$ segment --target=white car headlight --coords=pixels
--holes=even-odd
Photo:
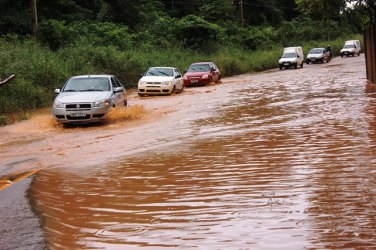
[[[209,75],[204,75],[203,74],[202,79],[206,79],[209,78]]]
[[[138,84],[139,85],[143,85],[147,83],[143,81],[139,81]]]
[[[94,102],[94,107],[103,107],[110,106],[110,100],[108,99],[103,99],[105,100],[101,100]]]
[[[166,86],[172,84],[172,82],[170,81],[166,81],[168,82],[161,82],[161,85],[165,85]]]
[[[64,108],[64,103],[60,102],[62,101],[55,100],[53,104],[53,107],[56,108]]]

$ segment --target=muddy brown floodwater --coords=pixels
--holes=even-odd
[[[249,74],[224,79],[221,84],[187,89],[184,93],[167,97],[149,97],[140,99],[134,93],[130,98],[130,105],[143,105],[149,113],[146,117],[134,121],[100,126],[61,129],[48,125],[48,115],[42,115],[29,121],[0,129],[2,140],[0,146],[1,174],[28,167],[43,166],[42,170],[35,176],[31,191],[34,207],[40,214],[51,249],[327,249],[367,249],[376,247],[376,96],[365,92],[366,86],[364,56],[336,59],[327,64],[305,65],[303,69],[273,70],[257,74]]]

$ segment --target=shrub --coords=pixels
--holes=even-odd
[[[254,50],[259,50],[269,48],[271,47],[276,39],[275,32],[273,28],[271,27],[249,27],[244,29],[241,36],[242,38],[242,43],[247,49]]]
[[[185,46],[198,51],[210,53],[216,50],[216,44],[221,41],[223,36],[223,32],[222,28],[215,24],[206,21],[202,18],[193,15],[189,15],[178,21],[177,35],[178,39],[182,40]]]
[[[40,23],[38,34],[39,38],[42,43],[48,45],[51,49],[56,51],[58,49],[66,45],[72,40],[71,36],[71,32],[70,32],[68,27],[66,26],[64,21],[52,20],[48,20]]]
[[[7,119],[5,115],[0,115],[0,126],[8,125],[7,124]]]
[[[41,42],[49,46],[53,51],[71,45],[90,44],[95,46],[102,45],[116,46],[120,49],[126,49],[131,48],[133,44],[131,35],[126,26],[107,22],[100,23],[80,22],[76,22],[71,24],[67,24],[63,21],[49,20],[41,23],[39,33],[39,38]]]

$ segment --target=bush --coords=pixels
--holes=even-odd
[[[275,40],[277,40],[275,34],[275,30],[271,27],[248,27],[244,29],[243,28],[243,32],[241,32],[242,41],[241,42],[245,48],[252,50],[260,50],[269,48],[273,45]]]
[[[63,21],[49,20],[41,23],[39,33],[39,38],[41,42],[49,46],[52,50],[56,51],[58,49],[71,45],[90,44],[96,46],[100,45],[101,46],[106,45],[118,47],[120,49],[130,49],[133,45],[132,38],[127,27],[119,24],[105,22],[101,23],[77,22],[68,25]]]
[[[0,126],[8,125],[7,124],[7,119],[5,115],[0,115]]]
[[[41,23],[39,27],[38,36],[41,42],[46,45],[53,50],[57,51],[56,50],[66,45],[72,40],[71,36],[71,32],[70,32],[68,27],[66,26],[64,21],[52,20],[48,20]]]
[[[183,41],[184,45],[192,49],[197,50],[202,52],[211,53],[217,49],[216,45],[221,42],[223,36],[223,32],[222,28],[215,24],[208,22],[201,18],[193,15],[190,15],[185,17],[178,21],[177,35],[178,39]]]

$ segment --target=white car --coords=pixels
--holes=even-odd
[[[360,42],[359,40],[348,40],[350,41],[346,41],[344,46],[341,50],[340,53],[341,57],[346,56],[354,56],[356,53],[359,57],[361,49]]]
[[[151,95],[169,95],[173,93],[178,93],[182,92],[184,88],[183,79],[182,75],[178,69],[173,67],[150,67],[138,82],[138,96]]]
[[[290,47],[284,48],[284,52],[282,56],[279,61],[279,69],[282,70],[283,68],[287,68],[294,67],[295,69],[300,65],[301,68],[303,68],[304,59],[304,55],[303,50],[301,46],[297,46],[299,47]]]

